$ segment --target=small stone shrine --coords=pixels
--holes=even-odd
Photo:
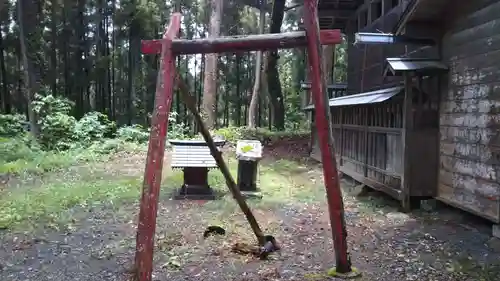
[[[243,196],[248,197],[256,197],[261,198],[262,196],[257,187],[257,183],[258,163],[262,156],[262,145],[260,141],[252,140],[241,140],[237,142],[236,152],[236,156],[238,160],[238,186]]]
[[[169,142],[172,146],[172,152],[171,169],[183,169],[183,184],[173,199],[211,200],[215,199],[215,195],[208,183],[208,175],[209,169],[217,168],[217,164],[211,153],[209,148],[204,140],[169,140]],[[225,144],[225,140],[215,140],[215,144],[219,148]]]

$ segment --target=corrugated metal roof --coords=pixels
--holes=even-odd
[[[186,140],[172,139],[167,141],[173,146],[204,146],[208,147],[207,143],[203,140],[194,139],[192,140]],[[226,141],[220,136],[215,135],[213,138],[214,144],[219,147],[224,145]]]
[[[174,145],[171,158],[171,168],[199,167],[216,168],[217,164],[215,160],[211,154],[208,146],[204,146],[188,145],[190,146],[182,145]]]
[[[199,167],[208,168],[216,168],[217,164],[213,156],[212,156],[209,148],[204,140],[168,140],[172,146],[171,163],[171,168]],[[218,149],[224,145],[226,141],[217,139],[217,135],[214,139],[214,143]]]
[[[331,84],[327,85],[327,89],[332,90],[346,90],[347,88],[347,84],[343,83],[337,83],[335,84]],[[310,89],[311,87],[311,83],[309,82],[301,82],[301,88],[304,89]]]
[[[398,87],[387,88],[369,92],[335,98],[329,99],[329,107],[352,105],[371,104],[385,101],[391,98],[403,90],[403,86],[396,86]],[[314,105],[312,104],[304,108],[304,110],[310,110],[314,109]]]
[[[422,72],[429,71],[427,72],[438,71],[447,71],[448,67],[445,64],[438,60],[428,59],[403,58],[402,58],[388,58],[386,59],[389,69],[394,76],[402,72],[414,71],[417,72]]]

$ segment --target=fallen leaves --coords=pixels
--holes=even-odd
[[[42,243],[48,243],[49,241],[43,238],[33,238],[25,240],[20,240],[16,238],[13,240],[18,242],[16,244],[13,248],[13,251],[20,251],[28,249],[37,244]]]
[[[222,200],[203,204],[196,202],[163,200],[159,203],[157,233],[155,241],[154,280],[256,281],[290,281],[327,280],[326,270],[335,264],[328,210],[324,198],[313,198],[309,203],[297,199],[297,193],[291,193],[286,204],[275,204],[274,195],[282,191],[281,186],[273,193],[266,193],[267,200],[273,204],[252,206],[263,230],[278,237],[283,249],[267,261],[259,261],[260,248],[255,244],[255,239],[243,216],[231,202]],[[453,225],[443,222],[441,213],[432,215],[432,219],[423,216],[403,214],[392,207],[391,202],[371,195],[365,198],[356,198],[346,192],[344,196],[345,214],[348,227],[348,242],[353,264],[363,272],[362,281],[397,281],[426,280],[433,281],[498,280],[499,267],[493,267],[500,252],[500,244],[481,232],[467,226],[467,221]],[[28,236],[13,241],[2,237],[0,252],[0,280],[12,280],[5,272],[14,273],[18,280],[37,280],[50,276],[61,276],[54,281],[72,280],[70,274],[83,275],[82,281],[95,276],[95,280],[113,280],[107,274],[119,274],[116,264],[133,264],[135,245],[135,232],[138,204],[115,208],[101,207],[100,213],[92,212],[82,214],[79,223],[72,222],[63,230],[44,228],[56,235],[47,242]],[[290,162],[274,163],[273,169],[267,167],[266,173],[277,173],[287,172],[285,185],[294,184],[297,190],[317,190],[322,180],[322,173],[318,167],[309,165],[296,165]],[[211,224],[222,225],[227,232],[225,236],[216,235],[203,240],[204,227]],[[136,162],[145,161],[135,158],[119,165],[125,172]],[[273,148],[277,154],[288,153],[287,149]],[[284,179],[282,174],[271,179]],[[28,261],[32,270],[25,270]],[[98,270],[106,268],[105,274]],[[112,161],[123,161],[117,158]]]
[[[245,243],[237,242],[231,247],[231,251],[238,254],[243,255],[250,255],[259,256],[260,252],[260,247],[256,245],[250,245]]]

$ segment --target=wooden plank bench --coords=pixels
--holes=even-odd
[[[174,199],[215,200],[214,192],[208,183],[208,173],[210,169],[213,169],[218,167],[216,162],[210,152],[209,148],[204,140],[168,140],[172,147],[171,169],[183,169],[183,184],[174,197]],[[225,144],[225,141],[215,141],[216,146],[219,148]]]

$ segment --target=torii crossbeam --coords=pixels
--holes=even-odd
[[[200,116],[195,107],[189,107],[191,97],[182,86],[182,81],[178,81],[174,63],[177,55],[187,54],[235,52],[289,48],[305,46],[307,48],[311,86],[315,108],[315,117],[322,157],[323,171],[336,258],[336,273],[352,273],[346,238],[347,234],[345,223],[343,203],[334,150],[334,142],[331,128],[329,107],[325,81],[322,76],[321,45],[333,45],[341,43],[341,34],[339,30],[319,30],[317,11],[318,0],[304,0],[304,22],[305,32],[296,32],[190,40],[176,39],[179,33],[181,17],[179,13],[173,14],[162,40],[148,40],[142,42],[142,52],[146,54],[161,53],[158,77],[155,96],[155,103],[149,140],[148,152],[145,170],[137,233],[135,264],[134,270],[138,281],[151,281],[153,266],[153,253],[159,191],[161,183],[163,162],[169,114],[173,97],[174,85],[179,85],[184,99],[196,119]],[[258,239],[261,240],[262,234],[248,207],[238,191],[224,161],[213,145],[213,141],[199,118],[202,133],[209,146],[214,157],[223,173],[230,175],[226,179],[229,187],[249,221]]]

